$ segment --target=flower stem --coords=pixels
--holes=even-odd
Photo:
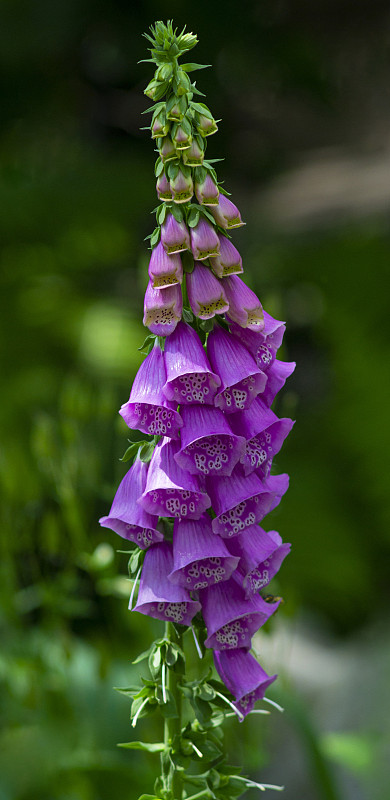
[[[167,668],[166,686],[176,703],[177,713],[178,717],[172,718],[166,718],[164,721],[164,744],[170,746],[176,736],[180,736],[182,725],[182,715],[181,692],[179,691],[178,684],[180,680],[180,674],[172,668]],[[183,790],[181,773],[171,764],[167,766],[166,762],[162,764],[163,779],[167,789],[175,800],[182,800],[182,796]],[[172,623],[167,621],[165,631],[165,638],[182,648],[182,636],[178,634]]]

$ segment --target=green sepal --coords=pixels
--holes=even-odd
[[[133,699],[140,690],[139,686],[134,685],[134,686],[127,687],[123,688],[117,687],[113,687],[115,691]]]
[[[138,572],[139,568],[142,566],[145,555],[145,551],[138,547],[131,555],[128,564],[128,571],[130,576]]]
[[[144,794],[137,799],[139,800],[161,800],[161,798],[158,798],[156,795]]]
[[[161,714],[164,718],[171,719],[178,719],[178,714],[175,700],[171,692],[166,687],[166,699],[164,700],[162,689],[161,685],[157,685],[155,692],[155,697],[159,705]]]
[[[186,72],[191,72],[197,70],[211,67],[213,65],[203,65],[195,63],[187,63],[185,64],[181,64],[180,67]]]
[[[119,743],[117,746],[122,748],[139,750],[154,753],[162,752],[168,749],[167,745],[163,742],[155,743],[145,743],[141,741],[132,741],[134,742],[123,743]],[[147,795],[142,797],[151,797]]]
[[[152,250],[156,245],[157,245],[160,238],[160,228],[158,225],[154,230],[150,236],[150,244]]]
[[[168,209],[165,203],[162,203],[158,208],[156,215],[156,221],[160,227],[163,223],[167,214]]]
[[[203,97],[207,96],[197,88],[195,82],[192,85],[192,93],[202,97]]]
[[[140,460],[144,463],[149,463],[153,455],[155,447],[157,443],[155,440],[150,442],[144,442],[141,446],[139,452],[139,456]],[[159,439],[162,437],[154,437]]]
[[[190,324],[193,322],[194,316],[191,310],[183,307],[183,311],[182,313],[184,321]]]
[[[136,442],[131,444],[130,445],[126,450],[124,454],[119,460],[122,462],[134,461],[135,458],[138,452],[140,446],[140,442]]]
[[[151,647],[141,653],[137,656],[135,660],[132,661],[132,664],[136,664],[141,662],[149,657],[151,650],[152,645]]]
[[[179,222],[179,223],[183,221],[183,212],[181,206],[178,205],[174,203],[172,203],[169,208],[169,209],[177,222]]]
[[[156,337],[156,335],[154,334],[148,334],[143,343],[138,349],[139,351],[148,353],[149,354],[154,345],[155,339],[161,337]]]
[[[157,178],[161,175],[164,170],[164,165],[160,157],[156,160],[155,167],[155,175]]]
[[[151,650],[149,655],[148,662],[149,669],[153,678],[156,679],[158,676],[160,671],[162,659],[161,656],[161,648],[155,643]]]
[[[194,260],[192,252],[188,251],[188,250],[181,253],[181,257],[183,269],[184,272],[191,273],[194,268]],[[192,322],[193,316],[185,321]]]
[[[198,224],[200,215],[200,209],[198,206],[192,205],[189,208],[189,210],[187,218],[187,225],[190,227],[194,227]]]
[[[194,110],[212,120],[213,120],[213,116],[208,108],[205,104],[192,101],[191,106]]]

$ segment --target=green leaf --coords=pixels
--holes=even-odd
[[[137,547],[130,557],[128,564],[128,570],[130,575],[138,572],[139,567],[142,565],[145,555],[145,551]]]
[[[158,798],[156,795],[144,794],[137,799],[139,800],[161,800],[161,798]]]
[[[139,448],[140,444],[141,443],[138,442],[131,444],[126,450],[123,456],[119,460],[122,462],[126,462],[132,460],[135,458]]]
[[[149,649],[140,653],[132,663],[135,664],[139,663],[149,657],[150,653],[150,647]]]
[[[170,210],[174,217],[177,222],[182,222],[183,218],[183,212],[180,206],[174,203],[171,205]]]
[[[161,159],[162,158],[158,158],[156,162],[155,169],[155,176],[158,177],[161,175],[164,169],[164,165]]]
[[[167,745],[163,742],[155,743],[145,743],[141,741],[135,741],[131,742],[125,743],[120,743],[116,746],[122,747],[128,749],[132,749],[144,751],[152,753],[162,752],[168,749]]]
[[[207,68],[213,66],[211,65],[203,65],[195,63],[185,63],[187,64],[182,64],[180,65],[183,70],[187,72],[191,72],[197,70]]]
[[[161,664],[161,650],[159,646],[155,646],[150,653],[148,662],[149,668],[153,678],[157,678],[160,670]]]
[[[189,227],[194,227],[198,224],[199,220],[200,214],[199,210],[197,210],[191,209],[191,210],[188,217],[187,223]]]
[[[152,458],[155,446],[155,442],[145,442],[141,447],[139,451],[139,456],[140,460],[144,463],[148,463]]]
[[[194,270],[194,259],[192,253],[188,251],[181,252],[183,271],[190,273]],[[187,312],[192,316],[188,319],[185,320],[188,322],[192,322],[193,317],[191,312]]]
[[[148,334],[143,343],[138,349],[141,352],[145,350],[150,344],[154,345],[154,343],[156,336],[153,334]]]
[[[150,244],[152,249],[157,245],[160,237],[160,228],[159,226],[155,228],[150,237]]]
[[[202,103],[198,103],[193,101],[191,103],[192,108],[196,110],[199,113],[205,116],[210,119],[214,119],[210,111],[207,106]]]
[[[158,209],[156,216],[157,223],[161,226],[164,222],[167,211],[167,208],[165,204],[162,204]]]

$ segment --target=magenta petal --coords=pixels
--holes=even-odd
[[[195,260],[200,261],[215,255],[219,254],[220,246],[220,241],[215,229],[211,224],[201,217],[196,225],[190,229],[191,249]]]
[[[232,275],[221,280],[229,306],[229,317],[234,321],[243,327],[256,331],[262,331],[264,327],[263,309],[259,299],[253,291],[236,275]]]
[[[171,213],[167,215],[167,216],[161,227],[161,241],[166,252],[168,255],[191,249],[190,248],[190,236],[186,225],[183,221],[178,223]]]
[[[244,454],[245,450],[245,438],[233,434],[222,412],[214,408],[196,405],[188,405],[182,407],[183,427],[181,434],[181,449],[175,456],[177,463],[184,469],[193,474],[201,473],[208,476],[217,475],[230,475],[235,465]]]
[[[166,288],[182,282],[183,276],[183,270],[180,256],[177,254],[168,255],[165,250],[161,240],[152,251],[148,269],[148,273],[154,289],[159,288]]]
[[[244,478],[236,469],[231,478],[227,477],[215,478],[206,481],[207,490],[210,496],[212,505],[216,515],[212,522],[213,531],[224,537],[231,537],[239,534],[246,528],[262,520],[280,501],[281,497],[288,488],[288,475],[273,476],[262,482],[254,473]]]
[[[155,449],[149,467],[148,476],[145,489],[141,497],[138,501],[146,511],[161,516],[198,519],[211,504],[208,494],[202,491],[198,479],[194,476],[180,468],[174,457],[177,452],[179,445],[168,439],[163,439]]]
[[[237,207],[224,195],[220,192],[218,205],[210,207],[210,209],[218,225],[225,229],[229,229],[239,227],[246,224],[242,221],[240,213]]]
[[[260,477],[266,477],[266,467],[280,450],[285,439],[295,423],[290,419],[286,418],[279,419],[263,402],[256,398],[249,409],[231,416],[231,427],[235,432],[239,432],[247,439],[245,453],[241,459],[246,476],[255,470],[261,468]]]
[[[220,326],[216,326],[209,334],[207,342],[207,351],[212,367],[221,379],[221,388],[214,401],[215,405],[226,413],[230,413],[248,408],[256,396],[264,390],[267,379],[266,375],[258,369],[253,358],[245,347],[231,334],[227,332]]]
[[[166,379],[166,373],[163,354],[157,342],[142,363],[134,380],[130,395],[129,401],[122,406],[119,412],[129,427],[151,435],[159,435],[177,438],[179,429],[182,425],[182,418],[176,409],[178,404],[169,402],[163,393],[162,388]]]
[[[275,531],[266,532],[256,525],[248,528],[239,536],[232,539],[228,544],[230,552],[240,558],[238,570],[243,579],[243,586],[246,597],[250,597],[268,584],[278,571],[284,559],[291,549],[291,544],[283,544],[280,535]]]
[[[243,588],[232,578],[226,581],[209,587],[200,591],[200,598],[202,606],[202,613],[206,624],[208,636],[205,642],[206,647],[222,650],[241,647],[250,649],[252,636],[269,618],[275,611],[279,603],[267,603],[258,595],[246,599]]]
[[[172,333],[176,327],[177,323],[181,318],[183,305],[182,300],[182,294],[180,285],[170,286],[163,289],[157,289],[153,288],[152,281],[149,281],[145,294],[144,303],[144,313],[143,324],[148,327],[150,331],[156,335],[162,336],[166,336]]]
[[[263,699],[266,690],[275,680],[277,675],[269,676],[253,656],[248,652],[242,649],[222,651],[214,651],[214,661],[216,669],[221,679],[231,693],[236,699],[236,707],[244,716],[252,710],[256,701]]]
[[[205,403],[212,404],[217,389],[220,385],[220,378],[212,371],[201,342],[197,334],[192,327],[181,321],[174,332],[165,340],[164,357],[167,375],[167,379],[163,389],[165,396],[169,399],[181,404],[198,403]]]
[[[264,391],[261,396],[261,398],[267,406],[271,405],[276,395],[285,384],[288,377],[294,372],[295,366],[295,362],[285,362],[275,359],[267,374],[267,383]]]
[[[189,625],[193,617],[200,609],[200,603],[192,600],[188,592],[180,586],[172,584],[168,577],[173,565],[172,547],[167,541],[150,548],[145,556],[141,577],[137,603],[133,610],[164,621],[171,621],[185,625]]]
[[[217,279],[210,269],[199,262],[195,262],[194,268],[191,273],[186,273],[186,284],[189,302],[194,315],[202,319],[209,319],[213,317],[217,314],[221,314],[227,311],[229,307],[223,287],[222,282]]]
[[[220,250],[219,255],[211,257],[210,261],[213,272],[220,278],[221,278],[234,274],[240,274],[243,272],[242,259],[239,252],[232,243],[226,236],[219,234]]]
[[[181,585],[189,590],[197,590],[228,579],[238,564],[239,558],[231,555],[222,539],[212,532],[211,520],[208,515],[204,515],[198,520],[175,520],[173,535],[173,569],[169,576],[170,580],[176,584]]]
[[[137,502],[145,488],[147,477],[148,465],[137,459],[128,471],[120,484],[116,493],[108,516],[101,517],[99,522],[103,527],[110,528],[123,538],[136,543],[141,549],[145,549],[153,543],[163,540],[163,534],[156,529],[159,516],[146,512]]]

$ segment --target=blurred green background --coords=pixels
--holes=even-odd
[[[127,400],[132,379],[143,357],[137,350],[144,338],[141,316],[147,261],[144,238],[154,226],[150,211],[155,205],[153,150],[141,113],[149,104],[142,91],[150,77],[142,34],[154,20],[171,18],[199,35],[195,61],[214,65],[197,79],[216,118],[222,118],[218,135],[208,140],[210,157],[225,157],[218,170],[248,223],[233,239],[243,255],[246,277],[270,313],[289,322],[282,357],[298,364],[275,411],[298,419],[277,466],[291,475],[291,488],[271,523],[294,548],[274,587],[287,601],[266,633],[255,642],[263,665],[281,675],[271,695],[286,706],[285,715],[249,718],[243,727],[230,723],[227,738],[230,755],[257,779],[286,785],[285,800],[383,800],[390,796],[386,771],[390,741],[389,525],[388,456],[390,449],[388,373],[389,347],[388,298],[390,175],[389,5],[379,0],[298,0],[166,2],[113,0],[4,0],[0,3],[1,167],[1,432],[0,687],[0,800],[118,800],[152,790],[157,759],[118,750],[115,743],[132,739],[127,702],[111,688],[133,682],[137,671],[130,661],[161,631],[158,624],[126,611],[129,587],[122,541],[96,523],[107,511],[126,466],[118,462],[127,445],[127,430],[116,410]],[[159,738],[158,720],[141,720],[136,738]]]

